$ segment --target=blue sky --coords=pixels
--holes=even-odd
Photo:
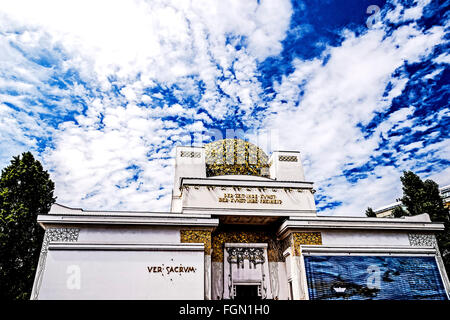
[[[59,203],[82,208],[165,211],[169,208],[173,175],[173,148],[177,145],[198,144],[230,132],[260,145],[269,153],[273,150],[301,150],[307,180],[315,182],[317,206],[321,214],[363,215],[366,208],[387,205],[401,196],[400,176],[403,170],[412,170],[443,185],[450,184],[449,93],[449,1],[419,0],[415,1],[347,0],[296,1],[274,0],[246,1],[49,1],[2,1],[0,16],[0,167],[6,166],[14,155],[30,149],[49,171],[54,182]]]

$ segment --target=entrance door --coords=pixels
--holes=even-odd
[[[235,300],[260,300],[261,298],[258,294],[258,285],[236,285],[235,288]]]
[[[266,243],[225,243],[224,254],[224,271],[223,276],[224,282],[224,288],[223,299],[232,299],[244,297],[260,297],[260,299],[272,299],[272,294],[270,284],[270,277]]]

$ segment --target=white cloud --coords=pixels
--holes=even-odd
[[[224,41],[227,34],[235,34],[249,38],[249,49],[252,56],[261,59],[273,54],[278,54],[281,49],[280,41],[284,38],[290,19],[292,9],[289,1],[263,0],[259,6],[257,1],[197,1],[191,2],[169,1],[118,1],[102,0],[93,2],[85,0],[77,1],[63,1],[44,0],[39,2],[26,0],[4,1],[0,12],[17,21],[18,25],[38,28],[50,34],[53,42],[62,44],[78,62],[85,61],[85,72],[89,73],[91,61],[93,64],[95,73],[107,88],[107,76],[112,75],[126,79],[141,73],[152,79],[173,82],[179,77],[191,74],[203,74],[206,79],[209,72],[217,73],[211,62],[230,59]]]
[[[386,15],[386,20],[392,22],[396,23],[403,22],[420,19],[422,17],[424,8],[429,4],[430,4],[431,0],[415,0],[409,8],[404,8],[401,1],[397,0],[391,1],[394,6],[394,10],[389,11]]]
[[[427,74],[425,77],[424,75],[424,79],[433,79],[444,71],[444,68],[440,68],[433,71],[434,72]]]
[[[70,205],[97,208],[117,208],[157,210],[168,207],[173,175],[170,158],[174,144],[187,140],[186,132],[196,133],[205,130],[202,120],[211,124],[211,117],[178,103],[157,107],[155,99],[165,99],[161,93],[147,94],[144,89],[161,84],[164,88],[176,84],[181,90],[174,95],[198,95],[197,81],[202,81],[206,89],[198,104],[217,119],[224,118],[241,99],[244,112],[251,111],[260,91],[259,84],[255,81],[256,61],[279,53],[289,24],[292,9],[289,1],[197,1],[193,2],[165,1],[62,1],[45,0],[40,2],[20,0],[3,2],[0,10],[6,37],[1,37],[4,62],[0,67],[3,72],[0,83],[4,88],[10,86],[21,93],[20,99],[9,94],[2,96],[2,101],[16,99],[15,103],[24,110],[32,110],[23,98],[35,99],[41,95],[40,87],[45,86],[48,94],[59,95],[63,100],[55,107],[63,109],[63,104],[71,105],[73,96],[81,97],[87,108],[85,114],[76,116],[76,122],[61,122],[57,128],[36,121],[36,112],[46,113],[48,109],[38,106],[33,107],[35,116],[19,113],[2,103],[0,111],[6,115],[1,122],[8,130],[0,130],[9,147],[8,152],[0,155],[6,159],[19,149],[25,150],[37,144],[34,136],[42,137],[45,133],[54,140],[42,156],[45,163],[51,170],[60,202]],[[59,92],[47,84],[57,70],[40,66],[17,52],[11,44],[22,46],[25,53],[39,57],[40,50],[60,50],[62,57],[57,57],[62,72],[73,68],[92,91],[88,92],[84,84],[74,83]],[[161,120],[169,116],[183,116],[193,122],[180,129],[175,122]],[[241,51],[226,42],[229,36],[243,39],[246,45]],[[234,72],[236,76],[223,81],[217,80],[220,75]],[[217,90],[218,85],[226,90],[230,97],[223,97]],[[113,84],[120,89],[120,97],[114,91]],[[146,103],[149,107],[137,106],[141,102]],[[186,76],[194,76],[196,80],[191,80]],[[140,170],[135,176],[135,166]],[[23,80],[17,81],[18,74]]]
[[[450,54],[446,53],[444,53],[440,55],[434,59],[432,60],[436,63],[441,63],[450,64]]]
[[[323,188],[323,196],[327,196],[329,202],[342,202],[342,206],[322,212],[326,214],[351,215],[361,215],[368,206],[377,207],[392,201],[401,194],[399,179],[402,170],[412,168],[414,159],[407,159],[392,149],[393,157],[400,166],[397,170],[392,167],[376,167],[366,178],[362,178],[356,182],[349,182],[343,175],[344,170],[359,167],[369,162],[372,156],[380,157],[382,151],[375,151],[388,130],[411,126],[412,122],[408,118],[414,111],[414,107],[402,108],[380,123],[371,136],[366,138],[359,128],[358,124],[367,125],[377,112],[385,112],[391,105],[393,98],[401,94],[408,80],[405,76],[393,77],[394,72],[406,62],[411,63],[418,62],[431,53],[432,48],[444,41],[444,28],[435,26],[425,33],[420,30],[414,22],[395,30],[391,35],[387,35],[383,28],[375,28],[358,37],[349,31],[344,33],[345,39],[339,47],[328,47],[324,57],[309,61],[298,61],[294,63],[295,71],[276,86],[277,97],[270,104],[267,120],[262,124],[270,128],[284,128],[280,133],[280,145],[278,149],[301,149],[305,162],[305,172],[308,180],[316,181],[317,185]],[[391,88],[387,95],[383,93],[390,82]],[[417,145],[411,144],[405,147],[405,151]],[[303,91],[302,99],[298,100],[299,92]],[[283,99],[289,103],[280,103]],[[325,55],[328,60],[324,63]]]
[[[258,81],[258,62],[280,53],[292,13],[291,2],[284,0],[240,1],[119,1],[35,1],[15,0],[2,2],[0,10],[0,57],[0,87],[19,94],[0,93],[0,162],[22,151],[35,148],[37,137],[52,137],[52,142],[40,156],[51,172],[59,202],[72,206],[96,209],[168,210],[173,180],[173,146],[187,141],[187,132],[198,133],[204,130],[204,123],[210,124],[238,111],[246,126],[265,128],[279,133],[280,148],[299,149],[302,153],[308,180],[315,180],[330,200],[344,203],[333,214],[361,214],[367,206],[377,207],[391,202],[400,195],[399,170],[390,166],[378,167],[367,177],[352,184],[342,175],[342,171],[363,165],[369,161],[371,155],[380,156],[381,151],[376,151],[382,137],[391,129],[410,126],[414,107],[402,108],[378,125],[371,137],[365,138],[358,125],[367,125],[376,112],[382,112],[389,108],[393,99],[401,94],[408,80],[405,76],[393,77],[392,73],[406,62],[416,62],[427,56],[432,48],[443,41],[444,28],[434,27],[425,33],[413,22],[398,29],[390,36],[379,26],[360,36],[347,31],[341,46],[327,48],[323,57],[308,61],[293,60],[294,72],[274,85],[275,97],[268,105],[266,121],[261,123],[250,115],[256,106],[263,106],[261,85]],[[427,1],[417,1],[418,5],[402,12],[400,5],[386,17],[392,21],[412,21],[422,16]],[[87,110],[73,120],[53,124],[40,120],[59,112],[58,119],[82,108],[72,102],[74,97],[82,101]],[[74,69],[80,76],[62,89],[49,84],[51,79]],[[180,102],[166,102],[163,93],[147,91],[160,88],[168,90],[181,101],[186,96],[199,98],[194,108]],[[438,153],[448,160],[450,147],[447,142],[424,146],[420,152]],[[58,97],[51,108],[43,104],[30,105],[30,101],[37,101],[48,96]],[[34,62],[50,53],[56,62],[47,67]],[[177,116],[189,119],[183,127],[171,118]],[[435,63],[448,63],[448,55],[442,54]],[[390,150],[399,162],[405,156]],[[414,160],[404,159],[405,168]],[[384,95],[388,82],[392,88]],[[19,106],[20,112],[7,104]],[[391,138],[390,143],[398,142],[397,138]],[[427,130],[423,126],[414,130]],[[196,113],[201,108],[207,112]]]

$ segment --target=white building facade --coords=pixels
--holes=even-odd
[[[285,300],[326,299],[448,299],[449,283],[435,239],[435,233],[443,230],[443,224],[431,222],[427,214],[399,219],[382,218],[318,216],[315,205],[313,183],[305,180],[300,153],[295,151],[275,151],[269,157],[257,146],[239,139],[225,139],[199,147],[177,147],[174,185],[170,212],[89,211],[55,204],[49,213],[38,217],[38,222],[46,230],[31,299],[201,299],[214,300],[247,298]]]

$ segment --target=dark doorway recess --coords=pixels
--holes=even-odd
[[[258,286],[256,285],[236,285],[236,291],[235,300],[260,300],[261,298],[258,294]]]

